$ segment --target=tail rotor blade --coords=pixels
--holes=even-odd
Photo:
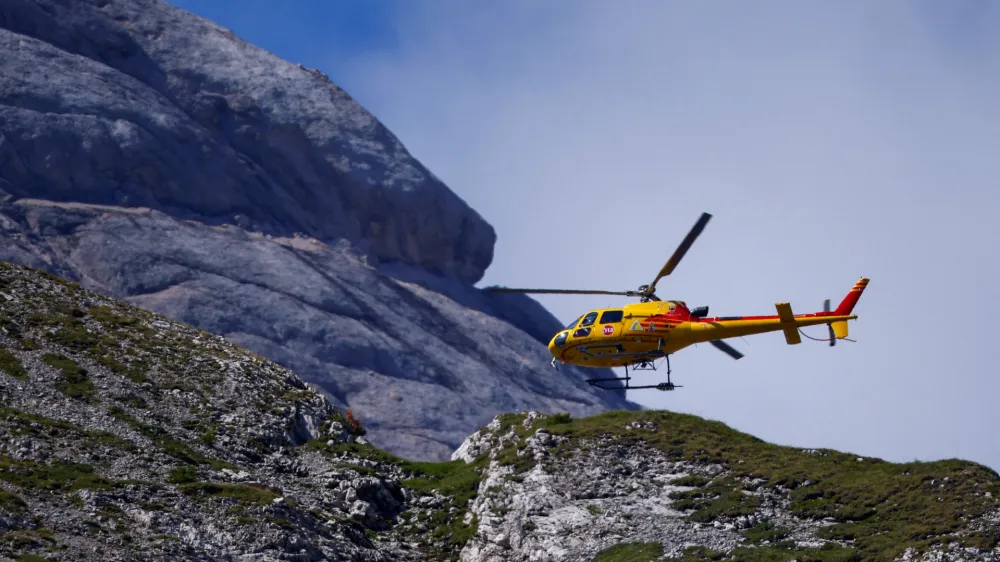
[[[745,356],[740,352],[728,344],[721,340],[711,340],[709,343],[715,347],[720,350],[737,360]]]
[[[835,346],[836,340],[837,339],[834,331],[832,327],[832,324],[828,324],[828,327],[830,339],[830,347]],[[824,302],[824,312],[830,312],[831,300],[827,298]]]

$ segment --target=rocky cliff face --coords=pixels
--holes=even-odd
[[[345,238],[367,244],[372,255],[383,260],[399,260],[470,281],[478,280],[492,259],[493,229],[413,158],[387,129],[326,77],[280,59],[235,37],[231,32],[157,0],[104,1],[15,0],[0,4],[0,76],[0,124],[0,186],[13,196],[88,203],[149,207],[175,216],[211,223],[234,223],[256,231],[285,236],[298,232],[321,240]]]
[[[866,560],[1000,561],[1000,478],[994,470],[959,460],[898,464],[833,451],[774,446],[722,425],[692,416],[665,412],[616,412],[582,420],[531,413],[502,415],[465,442],[455,457],[483,469],[477,495],[470,503],[468,520],[477,520],[477,529],[460,554],[464,561],[540,560],[637,561],[669,560],[684,561],[855,561]]]
[[[291,372],[214,335],[94,293],[43,273],[0,261],[0,560],[283,560],[650,561],[807,560],[1000,561],[1000,476],[983,466],[961,461],[895,464],[838,452],[771,445],[715,422],[667,412],[615,412],[584,419],[530,412],[502,415],[466,439],[449,462],[431,463],[403,460],[366,443],[362,426]]]
[[[205,332],[102,297],[40,273],[0,262],[0,458],[0,560],[233,560],[247,555],[256,560],[420,560],[400,541],[373,542],[414,496],[399,483],[405,477],[421,475],[387,465],[377,473],[362,466],[350,449],[358,438],[345,415],[291,372]]]
[[[636,408],[619,395],[588,388],[579,369],[550,370],[543,342],[560,327],[556,319],[528,298],[488,296],[472,286],[492,260],[494,229],[414,159],[391,133],[325,76],[281,60],[209,22],[155,0],[20,0],[0,3],[0,181],[0,258],[48,270],[90,288],[216,333],[293,369],[367,422],[374,442],[410,458],[445,459],[471,431],[504,410],[530,409],[588,415],[615,408]]]

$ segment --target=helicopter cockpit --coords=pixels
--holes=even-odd
[[[573,329],[579,322],[583,317],[584,316],[579,316],[573,321],[567,325],[564,329],[569,330]]]

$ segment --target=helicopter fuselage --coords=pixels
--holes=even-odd
[[[591,310],[551,338],[548,348],[553,357],[552,365],[557,368],[556,361],[589,367],[626,367],[626,378],[588,378],[588,383],[610,390],[651,387],[647,386],[629,387],[628,368],[655,368],[654,360],[667,358],[667,382],[652,386],[661,390],[671,390],[676,387],[670,380],[669,355],[691,345],[706,342],[735,359],[740,359],[744,355],[723,340],[730,338],[777,331],[782,331],[788,345],[801,343],[800,328],[827,323],[829,331],[828,341],[831,346],[848,335],[847,321],[858,318],[852,311],[869,280],[861,277],[835,311],[830,311],[830,299],[825,300],[823,312],[795,315],[789,303],[776,303],[777,315],[757,316],[708,317],[708,306],[690,310],[683,301],[661,300],[655,293],[657,282],[671,274],[710,220],[711,214],[703,213],[649,285],[642,285],[636,290],[615,291],[587,289],[554,289],[489,287],[490,293],[612,295],[641,298],[641,302],[617,308]],[[626,386],[606,387],[599,383],[625,380]]]
[[[701,317],[707,310],[695,310],[700,314],[694,315],[683,301],[658,301],[629,304],[619,308],[593,310],[581,316],[569,326],[555,335],[549,343],[548,348],[553,357],[560,362],[589,367],[618,367],[661,358],[694,344],[775,331],[784,331],[788,343],[799,343],[797,328],[814,325],[843,323],[846,334],[846,321],[858,318],[850,313],[854,303],[846,299],[838,311],[793,315],[787,303],[778,303],[778,315],[763,316]],[[863,286],[860,281],[852,291],[859,293]]]

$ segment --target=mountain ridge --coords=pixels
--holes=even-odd
[[[9,119],[0,157],[12,164],[0,179],[0,186],[16,197],[39,196],[64,201],[151,207],[175,216],[216,224],[236,221],[272,235],[289,236],[297,232],[322,240],[343,238],[368,242],[373,257],[406,261],[474,283],[490,263],[496,235],[491,226],[408,153],[398,139],[336,84],[246,42],[225,28],[158,0],[67,3],[39,0],[0,5],[0,38],[6,51],[20,55],[6,58],[1,68],[6,78],[0,91],[8,112],[45,115],[49,119]],[[52,136],[61,119],[80,119],[95,131],[80,131],[78,141],[92,144],[89,157],[72,160],[67,179],[59,162],[41,165],[41,140]],[[201,150],[164,153],[149,144],[180,140],[178,135]],[[132,161],[131,169],[106,161],[112,152]],[[19,123],[34,127],[32,143],[24,143]],[[185,184],[212,184],[211,190],[182,189]],[[324,184],[332,174],[338,188],[330,190]]]
[[[582,369],[551,370],[544,343],[562,324],[531,298],[489,294],[474,287],[491,261],[496,234],[490,225],[413,157],[388,129],[327,77],[278,58],[212,23],[157,0],[25,0],[0,4],[0,49],[12,55],[0,58],[0,252],[0,258],[47,270],[84,286],[215,333],[281,363],[317,386],[339,407],[350,407],[367,421],[371,439],[399,455],[445,460],[469,432],[502,411],[523,408],[585,415],[616,408],[638,408],[619,394],[590,389]]]

